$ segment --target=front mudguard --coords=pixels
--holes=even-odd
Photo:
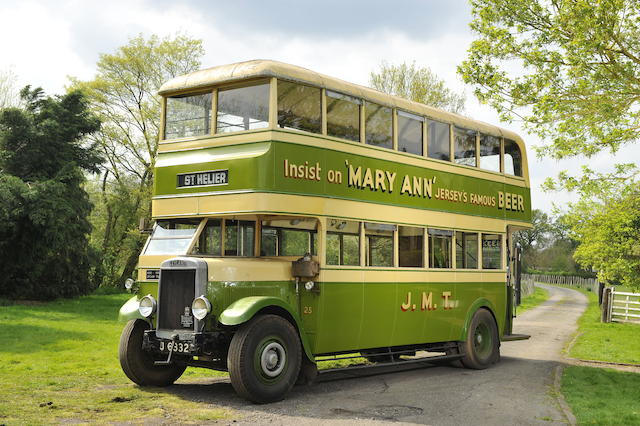
[[[236,326],[245,323],[251,319],[262,310],[267,309],[274,309],[283,313],[286,312],[290,318],[294,321],[294,324],[297,329],[306,355],[310,361],[314,362],[315,359],[313,355],[305,332],[301,321],[297,314],[288,303],[281,299],[276,297],[264,296],[251,296],[237,300],[227,307],[219,316],[218,321],[222,324],[228,326]]]
[[[127,322],[133,319],[139,319],[143,320],[148,323],[149,319],[142,316],[139,312],[139,300],[137,296],[134,296],[127,301],[119,310],[118,319],[119,322]]]

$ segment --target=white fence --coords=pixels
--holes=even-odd
[[[599,281],[595,278],[584,278],[576,276],[554,275],[523,274],[522,274],[523,280],[524,282],[524,278],[531,279],[535,282],[538,282],[556,285],[564,285],[586,289],[597,294],[599,290]]]
[[[524,297],[533,294],[535,290],[535,281],[532,275],[525,274],[521,274],[521,297]]]
[[[612,288],[610,296],[609,311],[609,321],[614,322],[623,322],[640,323],[640,294],[624,292],[619,292],[615,291],[615,288]]]

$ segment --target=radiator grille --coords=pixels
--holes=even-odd
[[[182,325],[181,316],[185,314],[185,307],[189,307],[189,311],[194,298],[195,288],[195,270],[162,270],[159,286],[158,321],[157,328],[174,330],[186,328]]]

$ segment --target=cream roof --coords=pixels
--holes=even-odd
[[[492,125],[401,98],[372,89],[318,73],[301,67],[271,60],[252,60],[200,70],[174,78],[163,84],[159,90],[159,95],[168,95],[175,92],[206,88],[226,83],[230,83],[248,79],[272,77],[304,83],[332,90],[389,106],[412,112],[448,122],[453,122],[458,125],[496,135],[500,135],[518,141],[524,154],[524,145],[521,138],[516,134],[508,130]]]

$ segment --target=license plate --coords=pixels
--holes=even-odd
[[[161,341],[159,343],[159,348],[161,352],[169,352],[173,350],[174,353],[189,353],[191,348],[191,343],[187,342],[162,341]]]

